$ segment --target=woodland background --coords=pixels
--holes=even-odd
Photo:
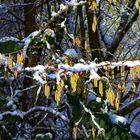
[[[67,0],[1,0],[0,3],[0,139],[4,140],[13,139],[11,140],[22,139],[54,139],[59,140],[66,139],[106,139],[117,140],[140,139],[140,83],[140,15],[140,0],[134,0]]]

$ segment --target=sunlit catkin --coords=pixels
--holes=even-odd
[[[140,66],[137,66],[136,69],[138,76],[139,79],[140,77]]]
[[[124,80],[125,76],[125,68],[123,64],[121,67],[121,79]]]
[[[79,73],[75,74],[71,74],[70,79],[72,90],[73,93],[76,92],[77,85],[77,81],[79,77],[78,74]]]
[[[78,128],[79,127],[75,126],[73,128],[74,140],[76,140],[77,136],[77,132]]]
[[[110,87],[106,92],[106,97],[109,101],[112,106],[114,106],[114,102],[115,96],[113,91]]]
[[[93,15],[93,19],[92,28],[93,32],[96,32],[97,24],[97,19],[96,14]]]
[[[95,128],[92,128],[92,137],[95,138],[95,134],[96,130]]]
[[[99,93],[102,98],[103,96],[103,84],[101,80],[99,82]]]
[[[120,104],[120,97],[118,92],[115,99],[115,106],[116,110],[119,110]]]
[[[110,67],[110,65],[107,65],[106,68],[105,73],[106,77],[110,78],[109,77]]]
[[[50,96],[50,88],[48,84],[47,83],[44,85],[45,95],[47,98]]]
[[[15,78],[19,77],[18,76],[18,70],[16,69],[15,68],[14,73]]]
[[[130,76],[133,80],[135,77],[135,67],[130,67]]]
[[[9,60],[8,61],[9,67],[12,71],[13,65],[13,58],[11,54],[9,54]]]

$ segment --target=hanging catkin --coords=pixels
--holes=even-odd
[[[101,80],[99,82],[99,93],[102,98],[103,96],[103,84]]]
[[[77,86],[77,82],[79,77],[77,72],[76,74],[72,74],[70,77],[70,79],[72,90],[73,93],[76,92]]]
[[[135,77],[135,67],[130,67],[130,76],[133,80]]]
[[[50,95],[50,88],[47,82],[44,87],[45,91],[45,96],[48,98]]]
[[[9,54],[9,61],[8,59],[9,63],[9,67],[12,71],[13,65],[13,58],[11,54]]]
[[[115,96],[113,91],[110,87],[106,92],[106,97],[109,101],[112,106],[114,106],[114,102]]]

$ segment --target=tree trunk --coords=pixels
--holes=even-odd
[[[32,32],[36,30],[37,28],[35,21],[36,9],[34,2],[36,1],[32,0],[24,0],[24,3],[30,4],[24,7],[24,11],[25,25],[25,36],[27,36]]]
[[[86,5],[87,20],[88,26],[88,30],[89,40],[89,44],[92,54],[92,60],[95,60],[93,59],[98,58],[99,61],[101,61],[101,57],[102,59],[100,52],[100,45],[98,31],[98,27],[94,33],[92,29],[93,18],[93,14],[94,14],[92,10],[89,9],[89,5]]]

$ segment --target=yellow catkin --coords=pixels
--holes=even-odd
[[[0,52],[0,66],[2,63],[2,54]]]
[[[121,79],[124,80],[125,76],[125,68],[123,64],[121,67]]]
[[[46,36],[44,32],[42,35],[43,44],[44,43],[46,42]]]
[[[24,55],[25,54],[21,53],[20,58],[20,63],[23,64],[24,62]]]
[[[112,0],[108,0],[108,1],[111,5],[112,1]]]
[[[76,140],[77,136],[77,132],[78,128],[79,127],[75,126],[73,128],[74,139]]]
[[[18,76],[18,70],[16,69],[15,68],[14,73],[15,78],[19,77]]]
[[[98,87],[98,79],[95,78],[94,81],[94,87]]]
[[[110,65],[107,65],[106,68],[105,73],[106,77],[109,77]]]
[[[116,5],[118,1],[119,0],[114,0],[114,4]]]
[[[46,83],[44,87],[45,92],[45,96],[48,98],[50,95],[50,88],[48,84]]]
[[[61,83],[59,84],[61,84],[61,88],[65,87],[64,86],[64,80],[61,79]]]
[[[136,90],[136,86],[133,82],[133,85],[131,87],[133,92],[137,91]]]
[[[93,0],[92,3],[92,5],[91,6],[93,11],[95,11],[97,9],[97,5],[96,0]]]
[[[73,93],[76,92],[77,85],[77,81],[79,77],[78,74],[72,74],[70,77],[70,79],[72,90]]]
[[[140,66],[137,66],[136,69],[138,76],[139,79],[140,77]]]
[[[112,106],[114,106],[114,102],[115,96],[113,91],[110,87],[106,92],[106,97],[109,101]]]
[[[122,84],[122,91],[125,92],[126,90],[126,83],[124,81]]]
[[[65,57],[64,62],[65,64],[69,64],[69,60],[68,57]]]
[[[140,5],[139,0],[136,0],[135,5],[137,9],[139,12],[140,15]]]
[[[103,96],[103,84],[101,80],[99,82],[99,93],[102,98]]]
[[[135,67],[130,67],[130,76],[133,80],[135,77]]]
[[[56,89],[55,96],[55,100],[57,104],[58,105],[60,101],[61,97],[61,91],[57,90]]]
[[[95,138],[95,134],[96,130],[95,128],[92,128],[91,132],[92,130],[92,137]]]
[[[8,59],[9,63],[8,61],[9,67],[12,71],[13,65],[13,58],[11,54],[9,54],[9,61]]]
[[[96,32],[97,24],[97,19],[96,14],[93,15],[93,19],[92,28],[93,32]]]
[[[118,90],[122,90],[122,87],[120,83],[118,85]]]
[[[119,94],[118,92],[115,99],[115,106],[116,110],[120,110],[119,109],[120,105],[119,107],[120,103],[120,99]]]
[[[20,55],[21,54],[17,53],[17,64],[20,64]]]
[[[19,52],[17,55],[17,64],[23,64],[24,62],[24,57],[23,53],[20,54]]]
[[[61,80],[59,85],[57,85],[57,89],[55,93],[55,101],[57,102],[57,106],[59,104],[61,97],[61,92],[64,86],[64,82],[61,78]]]

